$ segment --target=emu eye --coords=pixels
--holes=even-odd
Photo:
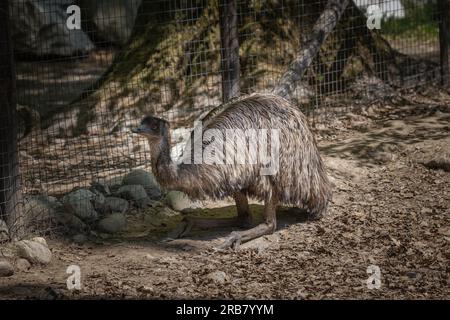
[[[156,130],[157,128],[157,126],[156,125],[152,125],[151,128],[152,130]]]

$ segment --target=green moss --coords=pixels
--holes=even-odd
[[[421,4],[417,3],[417,1],[407,0],[403,0],[402,2],[405,12],[405,17],[401,18],[389,18],[382,21],[381,29],[382,33],[391,37],[402,38],[420,38],[430,36],[438,36],[438,12],[436,2],[428,2]]]

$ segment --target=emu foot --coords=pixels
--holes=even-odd
[[[271,234],[276,230],[274,224],[268,223],[262,223],[255,227],[248,230],[242,231],[236,231],[232,232],[226,240],[220,245],[215,248],[218,250],[224,250],[230,248],[234,249],[238,249],[241,243],[249,241],[255,239],[264,235]]]
[[[239,232],[234,231],[234,232],[231,233],[224,242],[216,247],[215,248],[215,249],[220,250],[225,250],[231,248],[235,250],[237,250],[239,247],[241,243],[242,239],[242,237]]]

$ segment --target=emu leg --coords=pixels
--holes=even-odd
[[[177,228],[169,237],[172,238],[180,238],[186,235],[190,232],[193,227],[204,228],[204,229],[211,228],[221,228],[230,227],[249,226],[251,222],[250,212],[247,198],[245,194],[239,192],[232,197],[235,199],[237,210],[237,217],[231,218],[208,218],[186,217],[183,220]]]
[[[240,244],[242,242],[246,242],[264,235],[268,234],[272,234],[276,229],[276,209],[278,201],[272,196],[266,199],[264,208],[265,222],[253,228],[243,231],[236,231],[232,232],[225,242],[218,247],[218,249],[226,249],[232,247],[236,249]]]
[[[241,226],[245,227],[249,227],[251,224],[251,217],[250,210],[247,197],[245,193],[241,192],[234,194],[234,199],[236,203],[237,211],[237,216],[238,224]]]

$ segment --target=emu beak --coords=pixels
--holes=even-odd
[[[132,132],[137,134],[141,134],[146,131],[144,126],[142,125],[139,126],[139,127],[131,129]]]

